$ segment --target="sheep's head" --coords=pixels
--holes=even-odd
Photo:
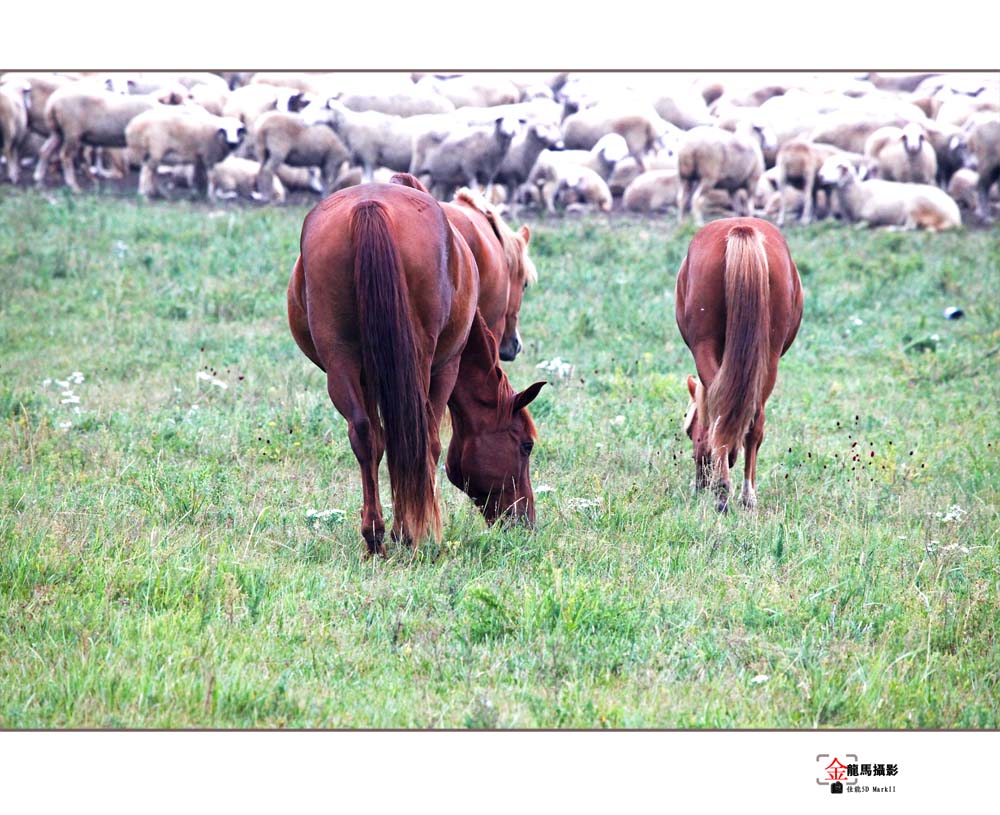
[[[509,141],[516,135],[520,128],[525,124],[525,120],[507,116],[496,117],[495,123],[497,134],[504,140]]]
[[[246,134],[246,129],[242,122],[237,118],[233,117],[221,117],[221,124],[216,133],[217,138],[230,150],[232,150],[239,146]]]
[[[531,132],[534,136],[536,140],[547,148],[560,149],[564,147],[560,131],[558,127],[551,123],[543,122],[537,122],[531,126]]]
[[[826,160],[819,170],[819,180],[824,184],[841,187],[845,186],[856,178],[854,169],[850,162],[842,158],[834,156]]]
[[[193,98],[190,90],[180,83],[170,83],[156,93],[156,98],[161,104],[172,105],[181,105],[193,101]]]
[[[602,156],[603,160],[609,164],[613,165],[625,158],[629,153],[629,149],[625,140],[620,134],[614,133],[603,135],[594,146],[593,151]]]
[[[902,141],[905,149],[908,154],[913,155],[919,154],[922,148],[925,137],[925,132],[921,125],[915,122],[909,122],[902,130]]]
[[[103,82],[103,86],[107,91],[121,95],[126,95],[130,94],[135,86],[135,81],[131,79],[124,79],[115,73],[106,77]]]

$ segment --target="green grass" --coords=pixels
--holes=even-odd
[[[0,566],[0,727],[360,727],[995,728],[1000,726],[1000,598],[998,571],[1000,252],[997,229],[937,235],[866,231],[826,224],[787,231],[807,294],[802,330],[781,367],[759,463],[759,511],[717,516],[710,498],[694,494],[690,444],[680,431],[693,364],[673,322],[673,283],[693,230],[664,219],[532,219],[532,253],[541,275],[522,308],[523,355],[505,368],[517,388],[545,375],[534,366],[557,356],[575,366],[571,376],[553,381],[531,408],[541,434],[533,458],[538,530],[486,529],[473,506],[442,477],[444,538],[416,555],[393,544],[387,562],[360,560],[360,482],[343,421],[326,396],[323,374],[300,354],[287,329],[283,298],[305,208],[215,210],[191,203],[144,205],[110,198],[15,192],[0,187]],[[942,319],[949,304],[966,309],[960,322]],[[76,370],[85,380],[60,386]]]

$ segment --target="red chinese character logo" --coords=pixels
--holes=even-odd
[[[828,771],[828,779],[832,781],[842,781],[847,779],[846,766],[840,762],[836,757],[825,769]]]

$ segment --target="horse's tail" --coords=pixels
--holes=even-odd
[[[426,388],[421,377],[419,357],[408,308],[402,261],[391,232],[386,208],[378,201],[364,201],[356,206],[351,215],[351,235],[355,253],[354,276],[357,295],[365,401],[370,416],[374,416],[376,406],[380,414],[390,479],[395,520],[418,542],[430,529],[439,536],[441,523],[434,488],[434,471],[428,440],[429,425]]]
[[[725,341],[722,363],[707,392],[707,411],[712,427],[712,447],[720,455],[727,455],[740,448],[759,406],[767,372],[770,344],[770,300],[768,263],[761,232],[751,225],[737,225],[729,231],[726,242],[724,279],[725,283],[726,320]]]

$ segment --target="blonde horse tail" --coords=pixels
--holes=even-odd
[[[711,445],[716,455],[730,455],[740,448],[759,406],[766,376],[770,345],[770,306],[769,271],[763,235],[751,225],[733,226],[727,236],[725,255],[725,283],[726,323],[725,344],[721,366],[707,393],[707,411],[712,427]]]

